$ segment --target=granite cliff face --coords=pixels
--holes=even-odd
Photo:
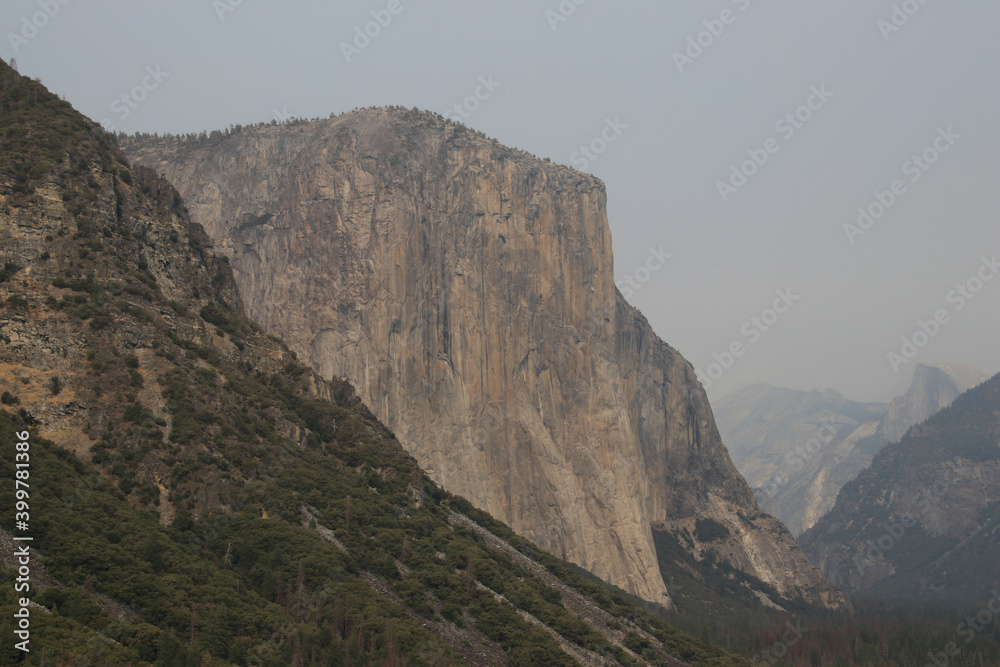
[[[914,369],[914,378],[906,393],[893,399],[889,405],[882,426],[883,436],[890,442],[896,442],[904,436],[911,426],[921,422],[952,403],[959,395],[985,381],[989,376],[978,369],[957,363],[931,365],[917,364]]]
[[[0,644],[0,665],[27,664],[22,650],[40,651],[53,664],[152,665],[378,664],[463,665],[746,665],[746,660],[688,636],[601,587],[431,482],[344,382],[326,382],[300,364],[283,343],[240,314],[241,303],[227,260],[215,253],[202,227],[191,221],[177,192],[152,170],[129,164],[109,135],[41,85],[0,61],[0,231],[0,474],[27,490],[31,514],[0,527],[0,563],[5,571],[30,566],[31,636]],[[0,616],[11,619],[23,605],[0,596]],[[20,547],[30,525],[30,559]]]
[[[366,110],[326,121],[244,129],[198,141],[135,139],[123,143],[129,157],[165,173],[230,261],[249,315],[283,339],[325,377],[346,377],[433,479],[504,521],[543,547],[648,600],[670,606],[654,547],[653,528],[681,536],[698,559],[713,553],[790,599],[838,607],[844,600],[807,561],[783,526],[763,515],[722,445],[704,392],[687,361],[657,337],[648,324],[615,290],[603,184],[594,178],[505,147],[434,115],[400,110]],[[701,544],[694,529],[697,518],[711,518],[729,529],[729,537]]]

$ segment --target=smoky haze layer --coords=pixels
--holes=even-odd
[[[628,4],[547,0],[402,2],[385,26],[387,3],[294,2],[67,3],[28,29],[40,8],[37,0],[0,2],[0,53],[62,94],[90,117],[126,132],[197,133],[240,123],[326,116],[360,107],[396,104],[447,114],[510,145],[596,175],[609,186],[617,283],[644,278],[627,298],[673,346],[703,372],[734,342],[749,343],[740,326],[769,306],[777,289],[791,288],[801,299],[707,390],[713,400],[755,382],[793,388],[831,387],[857,401],[884,401],[905,391],[913,364],[961,359],[991,373],[1000,370],[998,280],[993,280],[960,312],[953,311],[946,295],[973,277],[983,255],[1000,254],[1000,202],[995,195],[1000,166],[1000,89],[994,76],[1000,64],[1000,5],[993,0],[943,3],[855,0],[830,3],[721,1],[716,5],[636,0]],[[886,360],[940,308],[949,309],[952,319],[898,374]],[[644,274],[652,246],[673,255],[657,272]],[[723,202],[718,183],[740,182],[732,169],[753,175]],[[602,144],[607,121],[624,126],[613,142]],[[32,34],[26,43],[12,43],[8,34]],[[939,140],[939,130],[959,136],[952,144]],[[833,94],[821,102],[812,89]]]
[[[925,421],[910,428],[900,441],[888,445],[874,458],[871,465],[842,489],[833,508],[798,539],[809,555],[839,587],[859,595],[926,601],[979,600],[984,593],[996,586],[1000,571],[996,556],[1000,543],[1000,420],[1000,374],[960,395],[954,402]]]
[[[917,364],[909,390],[889,403],[861,403],[849,400],[833,390],[805,392],[760,385],[755,385],[715,402],[715,412],[721,433],[736,466],[754,489],[764,510],[782,520],[796,537],[809,528],[833,506],[840,488],[870,464],[874,455],[887,443],[898,441],[913,425],[923,421],[949,404],[965,391],[985,380],[988,375],[960,363],[932,365]]]

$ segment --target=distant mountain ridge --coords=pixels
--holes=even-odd
[[[886,408],[885,404],[853,402],[832,390],[806,392],[777,388],[766,385],[756,385],[716,402],[715,411],[724,441],[730,449],[735,464],[755,491],[763,509],[783,521],[794,535],[799,534],[829,509],[840,487],[851,479],[870,461],[880,419]]]
[[[882,424],[882,433],[888,442],[896,442],[903,437],[909,428],[951,404],[959,395],[988,379],[987,375],[978,369],[959,363],[944,363],[932,365],[917,364],[914,369],[914,378],[907,392],[891,401]]]
[[[1000,374],[960,395],[952,404],[910,429],[899,442],[886,445],[866,470],[841,489],[833,509],[798,539],[809,555],[839,587],[854,593],[912,600],[934,595],[939,601],[978,600],[1000,584],[1000,461]]]
[[[872,458],[887,442],[899,440],[908,429],[949,404],[963,392],[986,379],[985,373],[966,365],[952,363],[932,365],[917,364],[907,392],[888,403],[860,403],[849,400],[834,390],[805,392],[778,388],[763,384],[755,385],[721,399],[713,406],[721,434],[737,467],[754,490],[762,507],[783,521],[796,536],[810,527],[833,506],[838,490],[871,463]]]

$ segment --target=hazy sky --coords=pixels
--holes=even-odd
[[[996,0],[837,0],[709,0],[694,2],[579,0],[370,0],[359,2],[232,0],[5,0],[0,7],[0,55],[66,98],[85,114],[127,132],[192,132],[289,116],[322,117],[359,107],[394,104],[446,112],[461,104],[465,123],[507,144],[591,172],[607,183],[616,277],[649,319],[658,333],[710,378],[709,395],[716,398],[756,381],[803,389],[831,387],[859,400],[886,400],[906,388],[915,362],[962,361],[994,374],[1000,370],[1000,270],[982,262],[1000,256],[1000,7]],[[645,269],[652,249],[673,255],[656,271]],[[854,230],[861,206],[876,214]],[[731,347],[742,354],[731,361],[722,354]]]

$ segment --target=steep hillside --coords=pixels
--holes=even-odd
[[[1000,444],[1000,374],[970,390],[922,424],[912,427],[900,442],[887,445],[857,478],[843,487],[833,509],[799,539],[805,550],[833,581],[847,590],[868,595],[896,598],[935,598],[952,602],[978,599],[1000,583]]]
[[[542,665],[745,664],[641,611],[431,482],[343,381],[325,381],[296,361],[294,353],[246,319],[226,259],[216,255],[201,227],[190,221],[178,192],[148,168],[130,168],[110,137],[38,84],[0,63],[0,445],[0,502],[14,508],[15,443],[29,434],[30,520],[16,534],[30,537],[30,655],[11,646],[13,612],[21,607],[11,584],[0,592],[0,664],[205,665]],[[9,521],[0,534],[2,577],[9,584],[19,563]]]
[[[908,391],[888,404],[853,402],[833,390],[805,392],[755,385],[723,398],[714,407],[720,431],[736,466],[754,490],[763,509],[782,520],[796,537],[810,527],[833,506],[839,489],[870,464],[872,456],[887,442],[896,441],[913,425],[922,421],[950,403],[962,392],[986,379],[986,374],[962,364],[918,365]]]
[[[122,145],[135,160],[165,173],[230,260],[249,312],[267,331],[279,334],[325,378],[346,378],[434,480],[506,522],[544,548],[651,602],[672,605],[661,573],[656,534],[666,533],[698,562],[716,559],[766,586],[780,602],[842,606],[843,599],[806,560],[784,527],[760,513],[754,496],[731,463],[716,430],[707,399],[689,363],[656,336],[645,319],[616,292],[603,184],[594,178],[511,149],[432,114],[400,109],[369,109],[323,121],[242,128],[205,137],[131,138]],[[722,525],[720,532],[697,531],[698,521]]]

